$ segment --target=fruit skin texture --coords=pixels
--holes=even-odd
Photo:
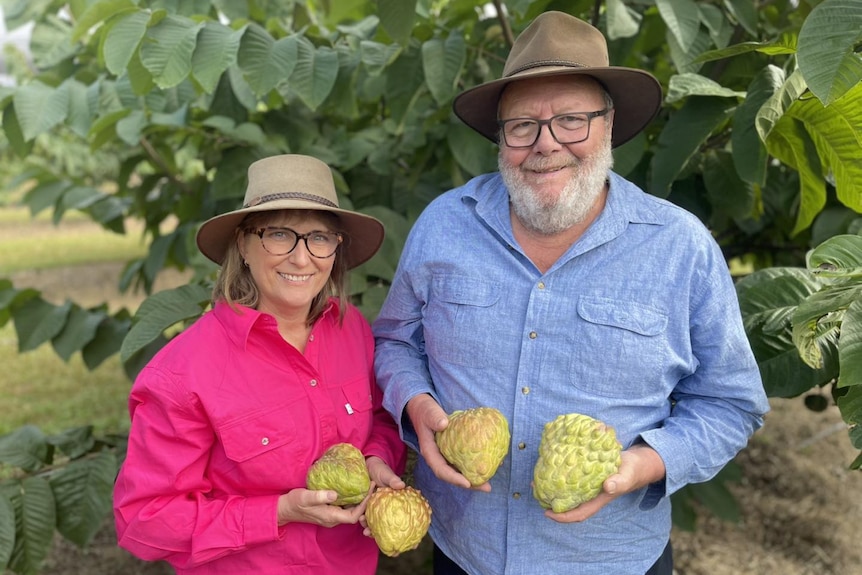
[[[510,434],[507,418],[498,410],[490,407],[479,407],[470,409],[455,411],[448,415],[449,424],[443,431],[435,433],[435,440],[444,458],[469,480],[472,486],[478,486],[488,481],[496,472],[509,450]]]
[[[408,486],[398,490],[388,487],[379,488],[372,493],[368,500],[365,513],[366,523],[380,550],[389,557],[394,557],[406,551],[415,549],[427,532],[430,525],[432,511],[430,505],[418,489]]]
[[[568,511],[596,497],[601,491],[604,480],[617,471],[620,465],[622,448],[613,429],[602,422],[586,415],[573,413],[559,416],[545,425],[539,449],[539,457],[534,469],[533,494],[543,508],[550,509],[557,513]]]
[[[309,469],[306,479],[306,485],[308,489],[317,490],[335,490],[339,495],[333,504],[339,506],[356,504],[362,501],[370,489],[370,481],[364,456],[358,448],[348,443],[339,443],[331,446],[325,452]]]

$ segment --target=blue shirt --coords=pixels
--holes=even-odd
[[[436,479],[420,456],[414,471],[415,483],[433,507],[431,535],[438,547],[470,574],[643,575],[665,548],[671,528],[669,495],[688,483],[709,480],[744,446],[769,409],[757,366],[743,328],[734,286],[720,248],[698,218],[680,208],[648,194],[612,172],[606,207],[579,240],[543,275],[524,254],[513,237],[506,189],[498,173],[483,175],[433,200],[412,228],[385,304],[373,326],[377,346],[375,358],[378,383],[384,391],[384,406],[400,424],[403,439],[418,452],[417,438],[404,411],[409,399],[429,392],[446,412],[480,406],[494,406],[508,418],[512,436],[510,452],[491,481],[491,493],[463,489]],[[658,451],[666,466],[666,480],[617,498],[584,523],[560,524],[545,517],[530,488],[543,426],[561,413],[584,413],[613,426],[624,448],[641,439]]]

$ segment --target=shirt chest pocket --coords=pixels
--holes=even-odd
[[[289,406],[283,405],[272,409],[247,415],[241,418],[232,420],[217,428],[225,455],[231,468],[229,472],[233,480],[250,489],[258,488],[283,490],[287,486],[304,484],[305,470],[297,469],[296,461],[302,461],[311,447],[304,436],[298,432]]]
[[[664,311],[643,303],[590,296],[584,296],[579,299],[577,310],[578,317],[572,335],[571,373],[574,385],[591,393],[612,397],[625,397],[653,392],[662,373],[668,351],[666,332],[669,317]]]
[[[373,406],[370,386],[373,384],[367,379],[359,379],[343,385],[340,389],[334,390],[334,400],[337,405],[342,405],[343,414],[336,418],[339,428],[339,437],[341,441],[345,441],[358,446],[364,445],[370,435],[373,424]]]
[[[443,275],[433,278],[431,297],[424,314],[426,346],[429,355],[441,362],[479,368],[494,364],[499,355],[499,349],[492,335],[496,317],[500,312],[501,288],[498,284],[478,278],[452,275]]]

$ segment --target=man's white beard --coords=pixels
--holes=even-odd
[[[558,158],[542,157],[535,159],[529,159],[519,166],[514,166],[503,159],[502,154],[498,155],[498,166],[504,182],[507,186],[513,211],[518,219],[528,229],[541,235],[552,235],[563,231],[583,221],[594,206],[602,191],[613,163],[610,138],[606,137],[600,149],[594,154],[582,160],[570,155],[562,163]],[[541,196],[530,187],[523,177],[522,170],[546,171],[570,166],[575,169],[575,174],[556,197]]]

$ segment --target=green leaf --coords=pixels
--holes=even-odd
[[[225,71],[236,62],[241,40],[245,32],[246,27],[235,30],[221,24],[211,22],[207,22],[199,34],[192,60],[193,75],[207,93],[214,92],[220,78]]]
[[[297,44],[297,56],[296,65],[286,86],[300,97],[305,105],[312,110],[316,110],[320,105],[330,94],[337,78],[339,65],[337,54],[332,48],[326,46],[316,47],[307,39],[299,36]]]
[[[23,158],[30,154],[35,142],[34,140],[26,140],[20,126],[14,104],[10,104],[2,111],[2,122],[3,130],[13,150],[17,156]]]
[[[136,10],[120,13],[106,25],[107,30],[101,52],[107,69],[116,76],[120,76],[125,72],[145,35],[151,14],[143,10]]]
[[[68,22],[54,15],[50,15],[41,21],[37,21],[32,30],[30,42],[30,51],[35,65],[43,69],[56,66],[65,60],[72,58],[78,52],[78,48],[70,42],[71,28]]]
[[[142,44],[140,52],[141,61],[146,69],[151,73],[156,85],[164,89],[176,86],[188,76],[192,68],[192,55],[195,49],[197,36],[204,23],[195,24],[191,19],[170,15],[149,28]]]
[[[93,339],[82,348],[82,357],[88,369],[94,370],[107,359],[121,350],[122,341],[131,326],[131,319],[120,317],[108,317],[100,324]]]
[[[495,146],[485,138],[459,121],[452,124],[447,132],[447,141],[453,157],[458,164],[471,176],[475,176],[495,170],[496,157],[493,153]]]
[[[191,284],[172,289],[159,292],[146,299],[137,310],[134,322],[131,329],[124,339],[120,352],[122,361],[124,362],[157,338],[168,328],[180,322],[198,317],[210,299],[211,294],[209,290],[199,285]]]
[[[21,352],[33,350],[57,336],[62,330],[67,320],[72,304],[68,301],[59,307],[38,298],[34,298],[26,302],[18,309],[14,313],[16,334]]]
[[[37,471],[50,462],[52,452],[44,434],[39,428],[31,425],[25,425],[4,436],[0,436],[0,462],[31,472]]]
[[[11,558],[13,550],[15,546],[15,524],[16,514],[13,506],[9,499],[4,493],[0,492],[0,568],[5,568]]]
[[[862,40],[862,0],[827,0],[815,6],[804,22],[799,33],[797,61],[800,70],[811,90],[825,106],[830,104],[862,81],[862,58],[855,48]]]
[[[820,167],[820,161],[813,143],[801,124],[786,116],[772,128],[766,145],[769,153],[776,158],[797,170],[800,176],[799,207],[795,226],[791,233],[793,235],[809,227],[815,216],[822,210],[826,202],[826,187]]]
[[[16,507],[16,517],[20,522],[17,532],[16,544],[10,564],[10,568],[17,573],[37,573],[48,554],[53,538],[56,521],[55,501],[49,483],[41,477],[27,477],[20,482],[20,492],[13,502]]]
[[[796,36],[791,34],[781,34],[777,40],[762,42],[744,42],[719,49],[706,51],[697,56],[693,61],[699,63],[723,59],[752,52],[760,52],[771,56],[796,54]]]
[[[704,158],[703,173],[704,182],[710,202],[714,209],[732,218],[742,219],[751,215],[754,207],[755,198],[752,186],[740,179],[734,168],[732,156],[728,153],[720,150],[708,152]]]
[[[693,45],[698,33],[700,25],[700,18],[696,3],[692,0],[656,0],[656,5],[663,20],[683,51],[688,52]]]
[[[837,278],[842,279],[850,277],[858,280],[862,274],[862,236],[847,234],[830,237],[810,252],[807,259],[807,265],[810,272],[819,278]]]
[[[745,98],[746,93],[726,88],[714,81],[698,74],[690,73],[684,73],[672,76],[669,81],[668,94],[666,97],[666,103],[673,103],[689,96],[710,96],[736,98]]]
[[[836,286],[815,293],[799,304],[791,318],[793,340],[803,361],[815,369],[824,365],[823,355],[825,350],[836,348],[844,312],[851,303],[862,295],[862,286]]]
[[[801,122],[813,142],[821,161],[831,169],[838,198],[844,205],[862,213],[862,132],[862,81],[840,100],[826,107],[817,99],[801,99],[794,103],[786,112],[787,116],[794,118]]]
[[[454,30],[447,39],[433,38],[422,44],[422,58],[425,81],[432,95],[439,106],[443,106],[449,103],[455,94],[458,80],[466,58],[466,47],[463,36]]]
[[[76,459],[85,455],[91,451],[96,442],[93,436],[93,427],[89,425],[86,425],[68,429],[58,434],[51,435],[47,439],[48,443],[54,446],[72,459]]]
[[[114,479],[118,469],[116,456],[108,452],[102,452],[93,458],[75,460],[51,477],[50,483],[57,505],[58,518],[57,529],[64,537],[82,548],[88,544],[99,530],[112,508],[112,494]]]
[[[655,154],[652,159],[652,175],[649,189],[650,193],[659,197],[666,197],[669,193],[673,182],[680,173],[688,161],[712,132],[728,117],[735,105],[722,98],[708,97],[696,97],[688,100],[681,109],[675,112],[664,127],[658,139]]]
[[[608,0],[606,4],[606,16],[607,38],[611,41],[621,38],[629,38],[637,35],[640,28],[642,17],[639,13],[630,8],[621,0]]]
[[[843,317],[838,345],[838,350],[841,369],[838,381],[838,387],[862,386],[862,300],[855,300],[849,306]]]
[[[276,41],[261,27],[255,24],[250,24],[243,35],[240,44],[237,62],[254,94],[261,96],[267,93],[278,84],[290,77],[296,65],[298,49],[298,38],[294,36],[288,36]]]
[[[774,126],[783,116],[786,111],[807,89],[803,78],[798,70],[790,75],[784,83],[761,107],[755,120],[755,124],[762,141],[766,142]]]
[[[395,42],[405,45],[412,32],[416,16],[416,8],[417,0],[376,0],[377,8],[376,14],[380,19],[381,24],[383,28]]]
[[[733,159],[735,170],[744,181],[763,186],[766,180],[767,155],[765,145],[761,140],[755,126],[756,117],[761,107],[781,86],[784,80],[783,70],[769,64],[755,76],[748,88],[746,97],[734,113],[731,140]]]
[[[724,0],[725,6],[728,10],[751,36],[758,37],[758,15],[755,3],[748,0]]]
[[[390,65],[397,59],[402,50],[401,46],[397,44],[385,44],[368,40],[363,40],[360,44],[360,54],[362,64],[371,76],[378,76]]]
[[[62,86],[55,89],[36,80],[21,87],[16,91],[13,99],[17,116],[25,141],[30,141],[40,134],[47,132],[66,119],[69,105],[69,90]]]
[[[135,3],[131,0],[97,0],[89,5],[76,21],[72,31],[71,42],[77,42],[93,28],[111,17],[124,12],[137,9]]]
[[[51,341],[55,351],[65,362],[69,360],[73,353],[81,349],[94,339],[99,326],[106,316],[105,312],[94,312],[86,311],[74,304],[69,314],[68,319],[61,332]]]

